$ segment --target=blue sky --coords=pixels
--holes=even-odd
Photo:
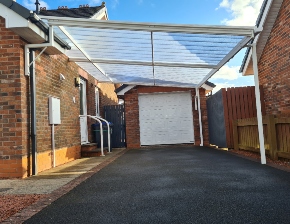
[[[110,20],[128,21],[149,22],[188,24],[217,25],[251,26],[255,25],[255,22],[262,4],[263,0],[181,0],[177,1],[171,0],[107,0],[106,3]],[[242,77],[238,70],[241,64],[245,51],[243,50],[238,54],[215,75],[209,80],[217,85],[216,91],[217,90],[222,87],[243,86],[254,85],[253,76],[247,77]],[[49,9],[55,9],[59,6],[68,6],[68,8],[75,8],[82,4],[88,4],[91,6],[95,6],[99,5],[103,2],[99,0],[43,0],[45,1],[40,0],[41,7],[46,7]],[[26,7],[31,9],[35,8],[34,4],[35,0],[16,0],[21,4]]]

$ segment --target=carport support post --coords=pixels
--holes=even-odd
[[[199,118],[199,122],[200,138],[200,146],[203,146],[203,139],[202,126],[201,111],[200,103],[200,99],[199,88],[196,88],[196,93],[198,100],[198,108]]]
[[[257,114],[258,128],[259,136],[260,150],[261,160],[261,164],[266,164],[265,148],[264,141],[263,125],[262,118],[261,104],[260,93],[259,84],[258,69],[257,58],[256,47],[256,43],[253,43],[252,46],[252,52],[253,68],[254,72],[255,90],[256,102]]]

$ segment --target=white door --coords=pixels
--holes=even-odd
[[[193,115],[192,110],[192,98],[190,92],[177,92],[175,93],[142,94],[138,96],[139,102],[139,111],[140,133],[140,139],[141,145],[171,144],[190,143],[194,143]]]
[[[87,106],[86,89],[86,82],[83,80],[81,80],[80,85],[80,115],[87,115]],[[84,117],[80,117],[80,124],[81,140],[81,144],[85,144],[88,143],[88,131],[87,122],[87,118],[86,116]]]

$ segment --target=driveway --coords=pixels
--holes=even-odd
[[[238,157],[226,152],[204,147],[164,147],[135,150],[131,150],[60,198],[28,220],[24,223],[141,223],[290,223],[290,173]]]

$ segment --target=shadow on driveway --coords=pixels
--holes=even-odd
[[[60,198],[28,220],[24,223],[290,223],[290,173],[270,167],[232,155],[226,152],[204,147],[170,147],[134,150],[129,151],[118,159],[79,185],[67,194]]]

